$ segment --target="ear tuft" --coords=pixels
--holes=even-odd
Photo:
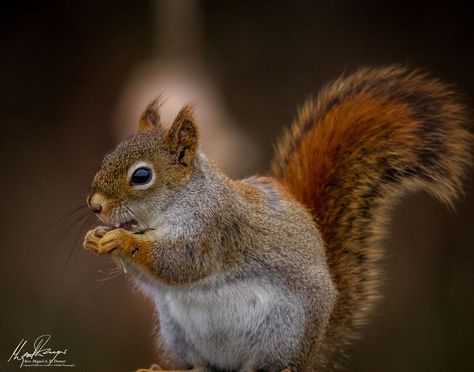
[[[163,103],[163,97],[164,96],[160,95],[152,101],[147,107],[143,113],[140,119],[138,129],[138,133],[147,133],[157,129],[161,128],[160,109]]]
[[[194,108],[192,105],[188,104],[181,109],[170,128],[166,137],[166,141],[171,152],[176,158],[176,162],[186,166],[187,165],[191,164],[198,146],[198,132],[194,117]]]

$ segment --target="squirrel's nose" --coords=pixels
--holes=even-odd
[[[96,214],[99,214],[101,212],[102,208],[102,206],[100,205],[91,205],[91,207],[92,211]]]
[[[99,214],[102,212],[103,208],[102,204],[103,200],[103,199],[100,194],[95,193],[90,195],[87,199],[87,203],[89,207],[95,214]]]

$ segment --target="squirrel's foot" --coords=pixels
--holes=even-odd
[[[183,370],[162,370],[158,365],[154,364],[149,368],[151,369],[139,369],[134,372],[151,372],[155,371],[170,372],[203,372],[206,371],[202,368],[196,367],[191,369]]]
[[[154,364],[149,367],[151,368],[145,369],[139,369],[134,372],[147,372],[162,371],[161,367],[159,365],[155,364]]]
[[[169,372],[204,372],[207,370],[199,367],[195,367],[191,369],[183,370],[162,370],[161,367],[156,364],[154,364],[148,369],[139,369],[134,372],[152,372],[156,371]],[[286,368],[281,371],[282,372],[292,372],[291,368]],[[245,371],[249,372],[255,372],[258,370],[256,369],[252,369],[248,370]]]
[[[139,369],[134,372],[152,372],[156,371],[169,372],[204,372],[207,370],[199,367],[195,367],[191,369],[185,370],[162,370],[160,366],[156,364],[154,364],[148,369]],[[281,371],[282,372],[292,372],[291,368],[286,368]],[[245,371],[249,372],[255,372],[258,370],[256,369],[250,369]]]

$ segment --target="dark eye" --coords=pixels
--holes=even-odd
[[[151,169],[144,167],[140,167],[134,171],[131,177],[131,184],[134,185],[141,185],[146,184],[151,181],[152,177],[152,173]]]

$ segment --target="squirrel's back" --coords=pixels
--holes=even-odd
[[[326,245],[326,253],[330,269],[338,291],[338,299],[320,351],[319,366],[336,365],[340,351],[357,335],[357,328],[365,322],[372,309],[377,295],[379,272],[377,262],[381,256],[381,250],[377,243],[384,234],[388,210],[406,190],[426,189],[446,204],[451,204],[461,190],[461,183],[470,159],[470,147],[472,135],[467,127],[467,112],[449,87],[423,73],[409,71],[398,66],[379,69],[362,69],[348,77],[339,79],[322,90],[316,100],[310,100],[304,105],[291,129],[280,142],[272,166],[273,175],[287,185],[296,198],[312,210]]]

